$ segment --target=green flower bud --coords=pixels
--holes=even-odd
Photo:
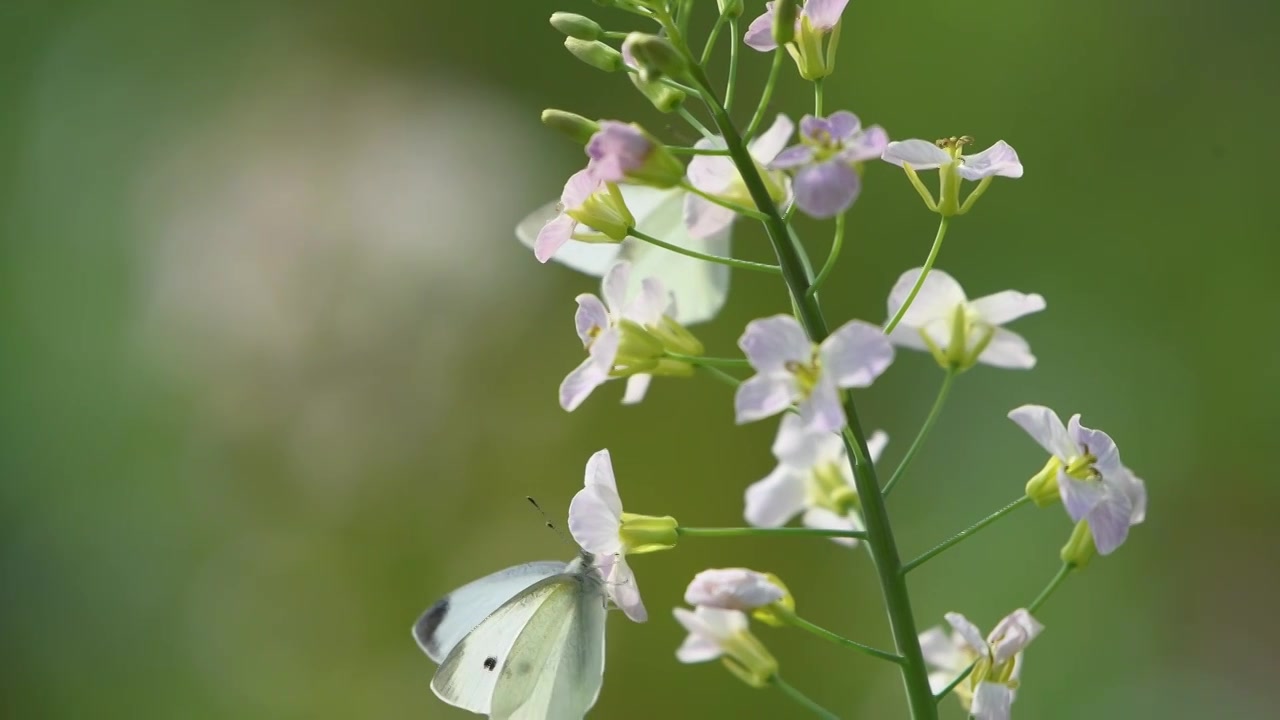
[[[564,44],[565,48],[581,61],[605,72],[616,72],[623,71],[625,67],[621,54],[615,49],[599,41],[587,41],[572,37],[566,37]]]
[[[640,92],[646,96],[656,109],[664,113],[670,113],[679,108],[686,98],[686,92],[656,81],[641,79],[638,74],[630,74],[631,81]]]
[[[603,31],[600,25],[591,19],[579,14],[563,12],[556,12],[551,15],[550,22],[553,28],[567,36],[587,41],[593,41],[599,39]]]
[[[721,16],[728,18],[736,18],[741,16],[743,12],[743,4],[742,0],[717,0],[718,8]]]
[[[546,126],[562,133],[571,139],[585,145],[589,140],[599,129],[599,123],[571,112],[548,108],[542,112],[541,121]]]
[[[625,554],[642,554],[675,548],[678,540],[678,524],[675,518],[669,516],[657,517],[623,512],[621,516],[621,525],[619,534],[625,549]]]
[[[663,76],[678,78],[684,77],[688,67],[687,60],[667,39],[654,35],[635,32],[629,34],[623,45],[630,53],[640,71],[641,80],[654,80]]]
[[[1068,541],[1060,553],[1061,560],[1076,569],[1082,569],[1086,567],[1097,551],[1094,539],[1087,520],[1082,519],[1076,525]]]
[[[785,45],[793,40],[795,36],[795,28],[798,9],[798,0],[777,0],[774,6],[774,20],[772,28],[772,34],[775,41],[779,46]]]

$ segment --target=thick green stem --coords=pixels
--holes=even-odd
[[[876,566],[897,651],[905,661],[900,665],[913,720],[937,720],[937,711],[918,637],[909,594],[889,518],[853,400],[847,397],[844,404],[848,424],[843,435],[854,473],[855,486],[862,501],[869,549]],[[800,321],[813,342],[820,343],[830,334],[816,296],[808,293],[810,286],[804,263],[802,248],[789,232],[745,143],[717,98],[700,67],[692,67],[692,73],[730,154],[755,205],[766,217],[765,226]]]
[[[948,226],[948,217],[942,216],[931,250],[916,282],[912,288],[908,296],[884,330],[885,334],[891,333],[903,318],[919,292],[933,266],[943,242]]]
[[[960,532],[904,565],[902,570],[904,574],[924,563],[958,543],[967,539],[992,523],[1031,501],[1030,496],[1024,495],[1011,503]]]
[[[953,369],[948,369],[934,403],[919,432],[891,477],[885,485],[882,493],[886,498],[898,482],[903,476],[907,467],[923,443],[939,416],[957,372]]]
[[[814,714],[827,720],[839,720],[838,716],[822,707],[795,688],[785,682],[780,676],[776,675],[770,681],[792,700]]]

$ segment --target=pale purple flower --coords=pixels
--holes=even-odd
[[[705,322],[716,316],[727,298],[730,276],[729,267],[685,256],[634,238],[627,238],[620,243],[588,242],[572,239],[561,246],[550,259],[583,273],[602,278],[618,261],[629,261],[633,268],[626,295],[631,296],[639,292],[641,281],[647,277],[661,277],[675,299],[675,313],[672,317],[685,326]],[[686,192],[680,189],[662,190],[656,188],[622,184],[618,188],[635,219],[635,227],[643,232],[679,246],[705,254],[731,257],[730,226],[706,238],[696,238],[689,234],[682,215]],[[517,238],[528,247],[534,247],[537,234],[546,222],[558,214],[557,203],[551,202],[532,213],[516,227]]]
[[[595,555],[595,562],[606,582],[606,592],[610,600],[635,622],[644,622],[648,617],[634,576],[625,559],[626,547],[620,535],[623,510],[608,450],[600,450],[591,456],[586,466],[584,486],[572,499],[569,510],[568,527],[575,541],[585,550]]]
[[[770,168],[793,172],[795,202],[802,211],[816,218],[829,218],[846,211],[856,199],[861,189],[861,180],[856,164],[880,157],[888,142],[887,133],[878,125],[863,129],[857,115],[846,111],[839,111],[824,119],[807,114],[800,122],[800,144],[785,149],[770,163]]]
[[[959,152],[960,143],[955,145],[955,154],[933,142],[920,139],[889,142],[881,158],[897,166],[909,165],[914,170],[936,169],[958,163],[956,169],[961,178],[973,181],[992,176],[1019,178],[1023,176],[1023,167],[1015,150],[1002,139],[985,150],[973,155],[964,155]]]
[[[771,580],[766,574],[744,568],[707,569],[697,574],[687,588],[684,599],[690,605],[731,610],[749,611],[781,601],[785,596],[785,591]]]
[[[1022,651],[1045,629],[1026,609],[1020,609],[1001,620],[985,640],[976,625],[959,613],[947,613],[945,617],[953,629],[949,635],[939,626],[920,633],[919,640],[926,664],[930,667],[930,684],[935,693],[944,689],[972,664],[977,663],[971,674],[955,688],[954,692],[964,709],[978,720],[1009,720],[1022,669]]]
[[[1103,555],[1110,554],[1124,542],[1131,526],[1144,522],[1147,500],[1144,482],[1122,464],[1115,442],[1103,431],[1086,428],[1080,424],[1080,414],[1073,415],[1066,426],[1050,408],[1037,405],[1024,405],[1010,412],[1009,417],[1035,439],[1057,462],[1056,476],[1059,493],[1068,514],[1074,522],[1087,520],[1097,551]]]
[[[644,325],[658,323],[672,303],[671,296],[659,280],[651,277],[642,280],[634,296],[629,295],[632,266],[626,262],[619,262],[612,267],[602,282],[603,301],[597,296],[585,293],[577,296],[578,309],[574,317],[577,333],[588,353],[588,357],[564,379],[559,389],[560,405],[567,411],[574,411],[597,388],[613,377],[623,332],[618,323],[625,319]],[[634,374],[629,377],[624,403],[634,403],[642,399],[650,378],[647,374]]]
[[[580,223],[569,215],[570,211],[581,207],[591,195],[601,187],[603,181],[589,169],[583,169],[571,176],[564,186],[558,207],[559,211],[555,218],[546,223],[538,233],[534,245],[535,257],[541,262],[545,263],[567,242],[572,238]]]
[[[840,20],[849,0],[807,0],[797,14],[795,33],[799,38],[806,22],[811,29],[821,34],[829,33]],[[768,52],[778,48],[772,34],[775,2],[766,2],[765,12],[752,21],[745,34],[744,41],[749,47],[762,52]]]
[[[815,429],[833,432],[843,427],[846,421],[838,391],[843,388],[867,387],[891,364],[894,354],[892,346],[879,327],[854,319],[838,329],[819,345],[815,346],[795,318],[787,314],[750,321],[738,344],[758,374],[740,385],[735,396],[735,415],[739,424],[761,419],[781,412],[795,403],[806,425]]]
[[[781,421],[772,450],[779,463],[769,475],[748,487],[745,496],[745,519],[750,525],[758,527],[780,527],[802,513],[802,525],[813,528],[839,530],[864,530],[852,472],[843,440],[836,433],[810,428],[797,414],[786,414]],[[871,461],[877,462],[889,439],[884,432],[876,430],[866,442]],[[832,541],[852,547],[857,544],[856,538],[836,538]]]
[[[913,302],[889,337],[895,345],[932,352],[942,366],[965,368],[976,362],[1003,368],[1028,369],[1035,365],[1036,359],[1023,337],[1000,326],[1022,316],[1043,310],[1046,306],[1043,296],[1009,290],[970,300],[954,277],[935,268],[925,279]],[[894,318],[919,278],[922,268],[916,268],[903,274],[892,289],[887,302],[888,316]]]
[[[749,208],[755,206],[732,159],[722,155],[695,155],[688,165],[686,177],[692,186],[705,193],[718,196]],[[731,210],[690,192],[685,198],[684,217],[688,232],[695,238],[711,237],[728,229],[736,218],[736,213]],[[751,155],[760,166],[768,166],[786,145],[794,129],[794,123],[784,115],[779,114],[770,128],[753,139],[748,146]],[[763,177],[776,201],[785,199],[787,192],[784,176],[770,177],[770,173],[762,173]],[[695,148],[723,150],[728,148],[722,137],[698,139]]]
[[[603,181],[622,182],[629,172],[635,171],[642,167],[656,146],[644,132],[630,124],[608,120],[599,122],[600,128],[590,139],[585,149],[590,159],[588,169],[592,171]]]

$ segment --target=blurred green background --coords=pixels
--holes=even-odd
[[[416,615],[452,587],[511,564],[573,554],[524,503],[529,494],[561,518],[591,452],[609,446],[628,508],[705,526],[739,524],[742,489],[771,470],[772,422],[734,427],[729,390],[706,379],[659,381],[643,406],[622,408],[612,384],[571,415],[556,406],[556,384],[582,357],[571,327],[572,297],[595,283],[560,266],[538,266],[510,230],[528,210],[552,197],[583,156],[536,121],[543,106],[640,121],[672,142],[696,139],[679,120],[657,115],[623,78],[595,72],[565,54],[545,18],[557,8],[590,13],[614,30],[632,21],[582,0],[287,2],[155,0],[15,2],[0,7],[0,238],[0,635],[4,644],[0,705],[8,718],[459,717],[428,690],[433,667],[408,636]],[[939,263],[977,296],[1010,287],[1046,295],[1050,310],[1017,323],[1041,360],[1032,373],[978,368],[960,379],[935,434],[889,506],[904,554],[913,555],[1016,497],[1044,456],[1004,415],[1022,402],[1044,403],[1110,431],[1150,490],[1150,516],[1121,551],[1070,580],[1040,613],[1048,629],[1030,650],[1016,713],[1020,718],[1275,717],[1277,489],[1272,473],[1280,366],[1275,223],[1278,5],[1264,2],[853,2],[826,99],[903,138],[967,134],[1014,144],[1028,169],[1022,181],[998,181],[973,213],[955,222]],[[679,666],[672,654],[684,634],[668,613],[697,569],[741,564],[782,574],[807,618],[873,644],[890,643],[869,558],[821,540],[687,540],[675,551],[634,560],[652,620],[640,626],[611,615],[607,681],[594,718],[793,717],[801,713],[776,692],[748,690],[717,665]],[[910,576],[921,628],[956,609],[985,627],[1032,599],[1052,575],[1070,525],[1061,509],[1023,510]],[[922,261],[936,225],[896,168],[874,165],[853,218],[844,260],[825,296],[830,318],[880,321],[892,281]],[[902,691],[893,668],[792,632],[760,629],[790,680],[843,717],[904,718]],[[896,463],[931,402],[941,375],[925,354],[903,352],[890,372],[859,398],[865,425],[890,432],[887,463]],[[745,321],[788,307],[774,278],[736,274],[727,312],[698,332],[712,352],[730,353]],[[788,65],[775,105],[796,117],[810,107],[809,92]],[[769,60],[750,52],[743,57],[740,114],[752,105]],[[744,222],[734,240],[743,257],[768,258],[765,236]],[[815,257],[824,255],[830,228],[802,225]]]

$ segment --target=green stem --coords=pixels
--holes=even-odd
[[[935,695],[935,702],[941,702],[950,692],[970,675],[976,666],[976,661],[972,663],[944,688]]]
[[[916,454],[938,418],[957,373],[952,367],[946,370],[943,382],[934,403],[919,432],[896,469],[884,487],[883,494],[886,498],[898,482],[903,476],[907,467]]]
[[[726,200],[718,196],[701,190],[697,188],[690,183],[684,182],[680,187],[686,191],[707,200],[712,203],[731,210],[738,214],[758,220],[764,221],[767,217],[762,213]]]
[[[739,368],[747,368],[751,367],[749,360],[738,358],[723,358],[688,355],[666,351],[665,357],[695,365],[704,366]]]
[[[739,38],[739,27],[737,17],[729,19],[730,32],[732,39],[730,46],[730,56],[728,76],[725,93],[724,105],[727,111],[732,108],[738,67],[740,43]]]
[[[836,227],[832,246],[827,259],[807,292],[808,296],[813,297],[834,269],[842,248],[845,231],[846,214],[842,213],[836,217]]]
[[[761,124],[769,104],[786,55],[785,48],[779,47],[774,54],[773,61],[757,107],[743,135],[748,138],[753,137]]]
[[[1069,563],[1064,563],[1050,582],[1031,604],[1026,608],[1030,613],[1034,614],[1048,599],[1058,588],[1075,567],[1075,566]]]
[[[710,32],[700,57],[699,64],[705,66],[709,60],[720,32],[726,20],[725,16],[721,15],[716,20]],[[732,32],[736,37],[736,29]],[[736,48],[736,39],[734,45]]]
[[[635,228],[631,228],[628,233],[637,239],[682,255],[735,268],[778,274],[780,270],[779,266],[705,254],[691,250],[662,240],[642,232]]]
[[[816,636],[833,643],[859,651],[876,658],[898,664],[903,663],[903,658],[897,654],[872,647],[844,637],[801,618],[791,611],[776,605],[769,609],[785,621]]]
[[[679,146],[666,146],[667,150],[675,154],[697,155],[716,156],[728,156],[728,151],[723,149],[709,148],[703,148]]]
[[[718,368],[706,365],[696,365],[698,369],[735,388],[741,385],[742,381]]]
[[[844,408],[848,422],[843,435],[854,473],[855,487],[862,502],[869,548],[878,574],[897,650],[905,661],[900,665],[913,720],[937,720],[937,710],[929,684],[907,587],[890,522],[853,400],[846,398]],[[821,343],[830,333],[816,297],[808,293],[810,286],[803,259],[803,248],[791,235],[774,202],[745,143],[722,106],[715,97],[701,68],[694,66],[692,70],[695,80],[755,205],[766,215],[765,226],[800,321],[813,343]]]
[[[824,93],[824,85],[823,78],[814,79],[814,115],[817,117],[823,117]]]
[[[943,241],[948,225],[948,218],[943,216],[940,221],[936,236],[926,261],[915,284],[904,302],[892,319],[886,326],[884,332],[889,335],[900,322],[919,292],[936,259]]]
[[[830,720],[839,720],[838,716],[824,708],[792,686],[784,681],[780,676],[775,674],[771,681],[773,685],[777,687],[792,700],[801,706],[818,716]]]
[[[958,543],[970,537],[997,520],[1030,502],[1031,498],[1025,495],[1021,497],[965,529],[916,558],[905,564],[902,568],[903,575]]]
[[[678,534],[693,537],[712,537],[716,538],[733,537],[766,536],[806,536],[817,537],[866,539],[866,533],[862,531],[798,527],[765,528],[755,527],[707,528],[695,528],[680,526],[676,529]]]
[[[689,96],[696,97],[700,95],[696,89],[664,76],[665,77],[658,78],[657,82],[685,92]],[[638,75],[640,73],[639,69],[629,66],[623,67],[626,72]],[[630,33],[621,33],[624,38]]]
[[[706,138],[713,138],[714,134],[689,111],[683,104],[677,107],[676,112],[687,122]]]

